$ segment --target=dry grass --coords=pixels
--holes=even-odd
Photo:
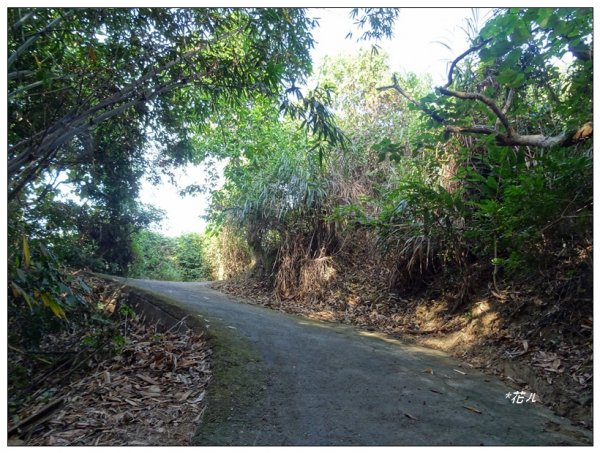
[[[212,238],[209,246],[208,257],[213,266],[213,278],[219,280],[231,278],[242,274],[250,269],[252,264],[250,253],[246,244],[242,238],[230,227],[224,227],[219,234]]]
[[[389,288],[400,288],[410,286],[423,281],[427,276],[435,271],[435,255],[436,249],[433,241],[430,237],[421,235],[407,237],[399,250],[390,252],[386,260],[390,265],[391,272],[389,278],[388,284]]]
[[[285,298],[295,295],[307,295],[311,294],[317,297],[321,295],[334,283],[337,272],[335,267],[335,263],[332,257],[327,255],[323,248],[320,250],[319,255],[314,258],[306,258],[307,253],[300,240],[286,242],[287,246],[285,245],[280,248],[274,285],[275,292],[281,297]]]
[[[298,264],[305,252],[299,247],[299,241],[288,241],[278,250],[277,267],[274,283],[274,291],[281,297],[287,297],[296,291],[298,284]]]
[[[327,291],[335,281],[337,272],[333,258],[329,256],[323,256],[323,249],[320,256],[314,259],[307,259],[302,262],[300,267],[298,291],[300,295],[304,295],[313,294],[319,297]]]

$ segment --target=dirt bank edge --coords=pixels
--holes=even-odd
[[[192,445],[218,446],[229,445],[252,445],[256,439],[255,432],[260,432],[261,417],[257,415],[262,413],[267,380],[265,367],[257,351],[230,329],[213,319],[207,323],[200,310],[194,313],[171,298],[138,288],[126,287],[129,302],[137,310],[145,315],[149,322],[158,322],[169,328],[179,325],[185,325],[197,331],[204,332],[211,348],[211,365],[213,376],[207,390],[207,408],[191,440]],[[103,278],[115,280],[103,274]],[[225,420],[229,426],[225,428]],[[231,429],[232,423],[236,429]]]

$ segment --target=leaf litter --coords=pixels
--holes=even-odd
[[[325,289],[280,293],[266,282],[253,276],[244,276],[210,284],[212,288],[236,297],[247,303],[262,305],[277,310],[323,321],[350,324],[369,331],[378,331],[406,341],[445,351],[475,367],[496,375],[515,390],[535,392],[536,398],[552,408],[558,415],[567,417],[586,428],[592,428],[593,362],[593,324],[591,284],[584,276],[575,275],[564,279],[537,278],[497,291],[486,285],[485,270],[474,270],[473,281],[477,282],[469,304],[456,308],[452,282],[442,278],[420,291],[390,290],[385,269],[378,255],[360,247],[354,247],[351,255],[339,258],[337,264],[337,279]],[[556,268],[556,276],[563,270]]]
[[[162,331],[155,325],[147,325],[142,317],[134,316],[127,321],[122,332],[124,337],[122,344],[112,355],[82,354],[79,362],[73,362],[58,371],[40,371],[37,378],[40,382],[39,389],[32,388],[25,403],[14,409],[9,421],[8,445],[53,446],[65,446],[188,445],[206,409],[206,389],[211,377],[210,360],[211,351],[203,334],[187,329]],[[19,361],[18,351],[12,351],[12,361]],[[83,365],[79,371],[74,374],[73,367]],[[82,335],[74,328],[71,334]],[[66,342],[64,332],[61,344]],[[9,402],[12,391],[9,387]]]

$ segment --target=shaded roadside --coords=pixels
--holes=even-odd
[[[265,308],[235,302],[202,284],[127,280],[127,284],[158,296],[166,303],[188,312],[204,322],[217,350],[223,351],[220,361],[229,384],[209,389],[209,394],[214,391],[216,406],[207,410],[204,425],[200,425],[193,442],[206,445],[581,445],[591,443],[591,434],[552,414],[548,409],[537,404],[513,404],[505,395],[514,391],[495,378],[484,374],[437,351],[402,343],[389,337],[336,324],[317,322],[276,312]],[[219,385],[219,371],[215,371],[215,385]]]

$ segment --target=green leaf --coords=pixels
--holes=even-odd
[[[496,180],[492,176],[488,176],[486,180],[486,183],[488,187],[495,191],[498,189],[498,184]]]
[[[523,72],[511,69],[504,69],[497,77],[497,81],[503,85],[514,88],[522,85],[525,80],[525,75]]]
[[[523,21],[515,22],[515,27],[513,32],[511,36],[512,43],[516,46],[520,45],[528,41],[531,37],[531,33],[528,27]]]
[[[496,22],[492,21],[489,21],[482,29],[480,33],[480,35],[484,40],[493,37],[497,32],[497,28]]]
[[[521,72],[516,75],[516,77],[509,83],[507,83],[507,86],[514,88],[521,86],[525,82],[526,78],[525,73]]]
[[[490,53],[493,58],[498,58],[503,56],[513,48],[513,44],[508,41],[509,40],[503,39],[499,39],[495,44],[490,47]]]
[[[522,56],[522,49],[517,47],[510,51],[506,56],[502,65],[502,68],[514,68],[519,62]]]
[[[119,347],[123,347],[125,344],[125,338],[121,335],[116,335],[113,340],[116,346]]]
[[[27,281],[27,276],[25,272],[22,269],[18,268],[17,267],[16,272],[17,276],[19,280],[20,281],[24,283]]]
[[[538,24],[541,28],[546,28],[548,25],[551,17],[552,17],[554,10],[551,8],[539,8],[537,11],[537,18],[536,20]]]

